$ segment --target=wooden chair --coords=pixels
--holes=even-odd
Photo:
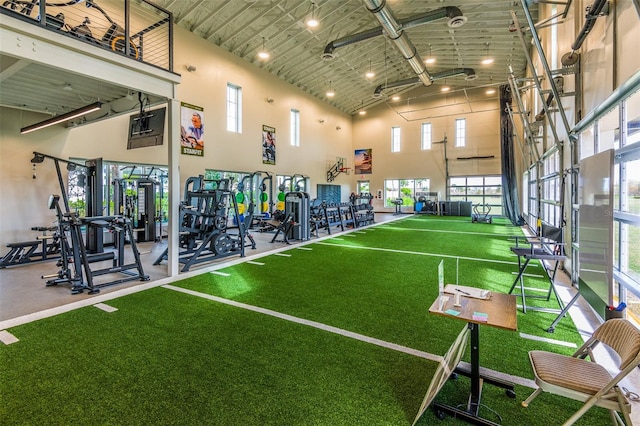
[[[599,326],[588,341],[583,344],[572,356],[563,355],[539,350],[528,352],[538,388],[522,404],[525,408],[543,391],[584,402],[580,408],[563,425],[572,425],[593,406],[599,406],[609,410],[614,425],[632,425],[630,418],[631,406],[625,395],[617,384],[640,364],[640,330],[625,319],[612,319]],[[618,355],[618,373],[613,375],[602,365],[595,361],[592,349],[602,342]],[[624,423],[618,413],[623,413]]]

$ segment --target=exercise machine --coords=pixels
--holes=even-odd
[[[414,212],[417,214],[423,214],[440,215],[440,211],[439,192],[417,192],[414,201]]]
[[[310,199],[308,193],[300,191],[286,193],[285,201],[285,216],[290,216],[293,223],[290,229],[290,237],[296,240],[305,241],[310,240]]]
[[[0,259],[0,269],[10,266],[14,266],[43,261],[56,259],[60,257],[60,241],[58,233],[53,231],[57,231],[57,227],[32,227],[31,230],[43,233],[35,238],[35,240],[6,244],[10,251]]]
[[[472,223],[485,223],[492,224],[492,216],[490,215],[491,207],[489,204],[481,204],[479,203],[474,205],[473,206]]]
[[[57,274],[49,275],[43,275],[41,279],[48,279],[46,287],[62,284],[71,284],[71,294],[77,294],[87,290],[89,294],[99,293],[100,288],[133,280],[148,281],[150,277],[144,273],[140,256],[132,236],[133,230],[130,220],[123,216],[111,216],[79,217],[76,211],[63,213],[59,201],[61,196],[51,195],[48,204],[50,209],[56,210],[58,232],[61,248],[61,257],[58,262],[59,270]],[[92,228],[107,229],[114,234],[117,241],[117,251],[98,253],[93,254],[88,251],[82,237],[82,228],[88,229]],[[112,265],[106,268],[92,269],[90,263],[112,260]],[[125,244],[126,237],[130,239],[129,247],[133,257],[133,262],[127,263],[126,259]],[[103,275],[117,275],[122,278],[109,279],[98,283],[95,278]]]
[[[185,184],[184,200],[179,207],[179,240],[180,250],[178,254],[178,261],[184,265],[181,272],[187,272],[193,265],[237,254],[241,257],[245,257],[245,241],[252,218],[252,210],[241,220],[237,220],[237,228],[228,227],[229,216],[240,218],[235,192],[231,189],[233,178],[207,180],[200,176],[188,178]],[[158,265],[164,260],[168,260],[168,248],[155,260],[154,265]],[[230,231],[234,229],[238,231],[234,233]]]
[[[156,204],[157,196],[157,188],[161,185],[150,177],[153,169],[146,176],[140,177],[133,176],[136,166],[127,166],[133,168],[128,177],[113,179],[113,192],[114,210],[116,214],[123,215],[132,221],[134,228],[137,242],[155,241],[159,239],[157,232],[159,217]]]

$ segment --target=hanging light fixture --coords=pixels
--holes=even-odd
[[[335,96],[335,92],[334,91],[332,88],[332,81],[329,81],[330,85],[329,89],[326,93],[326,96],[330,98],[334,97]]]
[[[375,77],[375,74],[372,69],[372,62],[370,58],[369,63],[369,68],[367,72],[365,74],[366,78],[371,79]]]
[[[489,52],[489,43],[486,43],[486,53],[485,58],[480,62],[484,65],[488,65],[493,63],[494,62],[494,58],[490,57]]]
[[[315,15],[315,2],[312,2],[312,9],[311,16],[307,19],[305,23],[308,27],[313,28],[317,27],[319,24],[319,22]]]
[[[485,92],[488,95],[492,95],[496,93],[496,91],[492,83],[492,75],[490,78],[490,85]]]
[[[265,37],[262,37],[262,46],[261,50],[257,54],[260,59],[265,60],[269,58],[270,56],[269,52],[266,50],[265,45]]]
[[[20,129],[20,133],[24,134],[44,128],[67,121],[98,110],[102,108],[102,103],[98,101],[84,107],[56,116],[35,124],[24,127]]]
[[[362,101],[361,107],[359,111],[358,110],[358,114],[362,116],[362,115],[366,115],[367,111],[364,108],[364,101]]]
[[[436,58],[432,56],[432,47],[430,43],[429,46],[429,56],[423,60],[427,64],[432,64],[436,62]]]

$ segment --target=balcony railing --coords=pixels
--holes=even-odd
[[[168,71],[173,71],[173,22],[171,13],[145,0],[74,0],[52,3],[36,0],[10,0],[2,2],[0,13],[17,18],[82,41],[95,46]]]

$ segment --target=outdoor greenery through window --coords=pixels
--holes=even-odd
[[[422,123],[421,128],[421,149],[423,150],[427,150],[431,149],[432,141],[432,128],[431,123]]]
[[[640,237],[640,92],[635,92],[580,133],[579,152],[580,160],[610,149],[614,149],[614,174],[613,245],[614,249],[613,260],[614,281],[613,286],[613,297],[616,304],[623,302],[627,304],[628,310],[627,318],[639,323],[640,309]],[[620,133],[620,129],[626,130]]]
[[[168,170],[166,166],[138,165],[126,163],[102,162],[102,169],[103,180],[102,185],[103,211],[104,215],[118,215],[133,216],[138,206],[138,182],[145,180],[150,180],[154,182],[155,208],[155,216],[161,222],[167,222],[169,213],[168,206]],[[70,209],[78,213],[80,217],[86,216],[86,185],[88,177],[86,169],[79,167],[68,172],[68,193]],[[116,211],[114,197],[114,186],[117,180],[122,186],[123,192],[122,211]],[[85,164],[83,159],[71,159],[74,163]]]
[[[489,211],[492,216],[502,216],[502,183],[501,176],[476,176],[474,177],[450,177],[449,192],[448,197],[449,201],[462,201],[471,202],[473,206],[477,206],[481,213]]]
[[[466,144],[466,119],[456,119],[455,123],[456,125],[455,143],[455,147],[464,147]]]
[[[291,109],[290,116],[290,144],[293,146],[300,146],[300,112],[295,109]]]
[[[392,127],[391,136],[391,152],[400,152],[400,127]]]
[[[368,181],[358,181],[357,184],[357,194],[369,194],[371,193],[370,188],[370,181],[366,180]]]
[[[385,180],[385,184],[384,207],[394,207],[394,202],[397,198],[403,200],[402,206],[413,206],[416,198],[429,192],[430,182],[429,178],[418,178],[414,179],[393,179]]]
[[[242,91],[241,87],[228,83],[227,86],[227,131],[238,133],[242,133]]]

